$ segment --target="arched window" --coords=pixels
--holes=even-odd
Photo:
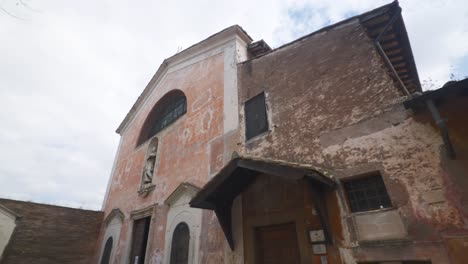
[[[113,238],[111,237],[109,237],[106,242],[103,253],[102,258],[100,263],[103,264],[109,264],[110,262],[110,258],[112,250],[113,242]]]
[[[178,90],[173,90],[162,97],[156,104],[150,112],[142,128],[137,144],[137,146],[143,143],[163,129],[171,124],[186,113],[187,109],[187,102],[186,97],[182,91]]]
[[[171,249],[170,264],[187,264],[188,262],[189,247],[190,237],[189,228],[186,223],[179,223],[176,227],[174,231],[171,245]]]

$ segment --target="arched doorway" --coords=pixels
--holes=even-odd
[[[185,223],[179,223],[176,227],[174,231],[171,246],[171,251],[170,264],[187,264],[188,262],[189,250],[190,234],[188,225]]]

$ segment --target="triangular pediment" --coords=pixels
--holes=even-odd
[[[105,219],[104,222],[104,223],[106,226],[110,224],[114,219],[116,219],[122,222],[123,222],[124,218],[124,214],[123,213],[120,209],[116,208],[114,208]]]
[[[213,50],[226,43],[226,40],[238,38],[248,44],[252,42],[252,38],[238,25],[233,25],[201,41],[196,44],[189,47],[164,60],[144,90],[125,117],[121,124],[119,126],[116,131],[119,134],[121,134],[137,113],[151,93],[158,85],[166,74],[170,71],[172,67],[183,67],[186,63],[196,61],[194,58],[202,54],[208,54]]]
[[[166,205],[174,207],[179,205],[188,204],[191,199],[197,194],[200,189],[200,188],[196,186],[189,183],[184,182],[179,185],[168,197],[164,202]]]
[[[15,220],[21,217],[20,215],[11,210],[4,206],[0,204],[0,213],[6,216],[7,216],[13,220]]]

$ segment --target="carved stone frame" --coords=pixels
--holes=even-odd
[[[157,205],[152,205],[145,208],[135,210],[130,213],[130,222],[129,227],[127,231],[127,237],[129,237],[129,242],[127,246],[125,255],[123,258],[123,263],[130,263],[130,257],[133,240],[134,221],[147,217],[151,217],[149,230],[148,233],[148,242],[145,251],[147,256],[144,262],[149,264],[148,259],[151,248],[151,236],[154,232],[154,225],[152,224],[154,220],[154,212]]]
[[[109,237],[113,237],[112,249],[110,257],[110,263],[115,262],[115,252],[119,243],[120,236],[121,234],[121,230],[125,217],[123,213],[119,208],[114,208],[108,215],[103,222],[104,226],[104,234],[101,246],[99,258],[99,263],[100,263],[104,251],[105,245]]]
[[[368,163],[337,171],[336,176],[338,180],[339,188],[337,189],[343,211],[342,212],[351,236],[350,237],[351,241],[364,245],[369,243],[374,244],[382,244],[396,242],[404,242],[409,241],[406,231],[406,227],[399,211],[400,204],[395,201],[395,193],[389,186],[389,176],[385,171],[382,164],[378,161],[373,163]],[[343,182],[362,177],[369,174],[376,173],[376,172],[380,174],[387,190],[388,195],[391,202],[392,206],[388,208],[379,209],[361,212],[351,212],[347,196],[343,186]],[[367,241],[360,239],[359,230],[357,220],[360,216],[365,216],[378,215],[394,212],[399,216],[395,217],[395,221],[401,221],[402,229],[401,238],[396,239],[396,238],[391,239]]]
[[[200,209],[190,207],[189,202],[200,189],[192,184],[186,183],[181,183],[165,201],[165,204],[170,207],[167,216],[167,220],[165,238],[164,257],[163,264],[169,264],[170,262],[171,250],[173,234],[176,226],[181,223],[184,223],[188,225],[190,234],[188,264],[199,263],[199,255],[200,239],[202,216],[202,210]]]

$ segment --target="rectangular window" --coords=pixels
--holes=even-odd
[[[344,187],[349,204],[351,212],[358,212],[367,211],[391,207],[391,201],[389,197],[385,186],[382,178],[380,174],[373,174],[370,176],[363,177],[356,179],[354,179],[343,182]]]
[[[266,94],[262,93],[248,100],[245,104],[246,133],[246,139],[248,140],[256,136],[268,131],[268,123],[266,109],[265,99],[265,95]]]

